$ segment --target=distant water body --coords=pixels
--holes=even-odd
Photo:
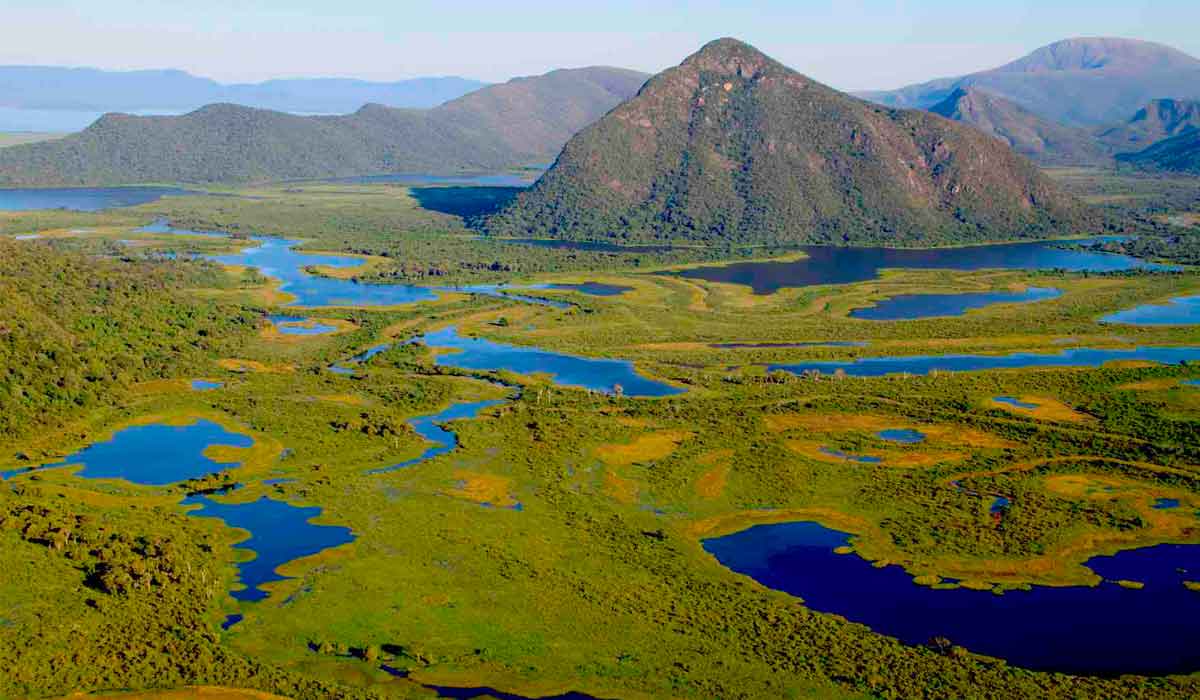
[[[1105,323],[1148,326],[1169,325],[1200,325],[1200,295],[1174,298],[1165,304],[1147,304],[1112,314],[1101,319]]]
[[[1178,268],[1144,261],[1128,256],[1061,247],[1065,243],[1082,243],[1086,240],[1063,242],[1047,241],[948,248],[906,249],[806,246],[799,249],[808,256],[791,262],[771,261],[741,262],[720,266],[696,267],[666,274],[687,278],[750,286],[755,294],[770,294],[782,288],[854,283],[876,279],[882,270],[901,268],[962,270],[1001,269],[1086,271],[1103,272],[1134,270],[1169,270]]]
[[[92,212],[115,208],[131,207],[156,201],[165,196],[178,196],[199,194],[193,191],[169,187],[138,187],[77,188],[0,188],[0,211],[23,211],[64,209],[73,211]]]

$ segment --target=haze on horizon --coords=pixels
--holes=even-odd
[[[176,68],[224,82],[252,82],[281,77],[351,77],[372,80],[396,80],[421,76],[454,75],[495,82],[561,68],[608,64],[652,73],[674,64],[712,38],[731,35],[752,43],[798,70],[843,90],[882,89],[998,66],[1058,39],[1080,36],[1118,36],[1160,42],[1200,57],[1200,4],[1192,0],[1128,1],[1024,0],[980,7],[944,0],[921,2],[872,0],[812,2],[759,0],[734,7],[714,1],[642,3],[620,0],[586,8],[539,0],[500,4],[473,0],[437,6],[354,0],[333,4],[317,0],[262,0],[252,3],[210,0],[202,8],[158,0],[111,0],[103,4],[82,0],[5,0],[0,28],[0,64],[82,66],[116,70]]]

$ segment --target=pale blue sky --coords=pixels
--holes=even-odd
[[[755,2],[616,0],[593,4],[560,0],[419,3],[393,0],[72,0],[0,0],[0,64],[86,65],[112,69],[173,67],[228,82],[302,75],[347,76],[381,79],[453,74],[493,81],[565,67],[604,64],[654,71],[674,65],[709,39],[731,35],[746,40],[798,70],[842,89],[886,88],[996,66],[1055,40],[1075,36],[1120,36],[1160,41],[1200,57],[1200,0],[1039,0],[980,2],[973,0],[762,0]]]

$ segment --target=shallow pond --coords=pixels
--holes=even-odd
[[[275,569],[286,563],[354,540],[351,529],[340,526],[316,525],[308,522],[322,513],[320,507],[300,507],[263,497],[253,502],[229,504],[219,503],[203,496],[185,498],[184,504],[202,506],[188,514],[197,517],[210,517],[220,519],[231,527],[242,529],[251,533],[249,538],[237,544],[235,548],[254,551],[254,559],[237,563],[240,581],[246,587],[230,594],[239,601],[258,601],[268,596],[261,588],[263,584],[288,578],[277,573]]]
[[[368,473],[384,473],[407,468],[453,450],[458,446],[457,435],[443,425],[455,420],[470,419],[476,418],[480,412],[490,407],[505,403],[501,400],[483,400],[485,401],[455,403],[441,412],[411,419],[408,423],[418,435],[433,444],[418,457],[398,464],[373,470]]]
[[[190,388],[194,391],[209,391],[219,389],[225,385],[221,382],[211,381],[209,380],[197,379],[190,382]]]
[[[889,320],[906,320],[963,315],[969,310],[983,308],[997,304],[1018,303],[1029,303],[1061,297],[1061,291],[1051,288],[1028,287],[1024,292],[1000,292],[945,294],[923,294],[901,295],[885,299],[868,308],[855,309],[848,315],[853,318],[882,321]]]
[[[552,290],[573,291],[592,296],[606,297],[619,296],[634,289],[632,286],[617,285],[592,281],[586,281],[578,284],[550,284],[536,285],[530,288]]]
[[[1200,324],[1200,296],[1172,298],[1167,304],[1149,304],[1118,312],[1104,317],[1100,320],[1105,323],[1135,325],[1193,325]]]
[[[994,269],[1061,269],[1071,271],[1113,271],[1137,269],[1173,269],[1127,256],[1058,247],[1055,242],[1029,242],[952,248],[922,249],[855,248],[843,247],[807,246],[800,248],[808,257],[791,262],[769,261],[732,263],[728,265],[700,267],[663,274],[750,286],[755,294],[770,294],[782,288],[832,284],[845,284],[877,279],[881,270],[897,268],[969,270]]]
[[[995,402],[1022,409],[1031,410],[1039,408],[1039,404],[1035,403],[1022,401],[1012,396],[998,396],[993,399]]]
[[[881,458],[875,456],[850,454],[834,448],[824,447],[820,447],[818,451],[823,454],[832,457],[848,461],[866,464],[878,464],[882,462]]]
[[[1200,669],[1200,594],[1185,589],[1183,581],[1200,578],[1200,545],[1163,545],[1090,559],[1087,565],[1107,581],[1096,587],[1035,587],[1029,591],[1010,591],[1002,595],[965,589],[939,590],[914,584],[911,576],[898,566],[877,567],[855,555],[838,555],[833,549],[849,544],[850,536],[810,521],[757,526],[723,537],[705,540],[702,546],[722,564],[767,586],[802,598],[808,608],[840,615],[910,644],[923,644],[939,636],[979,653],[1000,657],[1025,668],[1092,674],[1152,674],[1185,673]],[[1145,583],[1144,590],[1130,590],[1111,582],[1123,579]]]
[[[877,433],[877,437],[886,441],[904,444],[915,444],[923,442],[926,438],[926,434],[914,429],[886,429]]]
[[[197,420],[189,424],[180,426],[156,424],[129,427],[118,431],[107,441],[95,443],[46,468],[83,465],[76,475],[86,478],[105,479],[120,479],[144,485],[166,485],[200,477],[238,466],[238,463],[219,463],[203,455],[208,447],[217,445],[245,448],[253,446],[253,439],[248,436],[230,432],[212,421]]]
[[[461,337],[453,327],[440,330],[428,333],[418,340],[429,347],[453,352],[438,353],[435,364],[463,369],[486,371],[506,370],[521,374],[543,373],[550,375],[556,384],[612,393],[619,384],[624,395],[635,397],[657,397],[681,394],[682,390],[667,384],[649,379],[637,373],[632,362],[619,360],[586,358],[537,349],[503,344],[483,338]]]
[[[1200,360],[1200,347],[1141,347],[1133,349],[1104,349],[1074,348],[1055,353],[1016,353],[1005,355],[952,355],[864,358],[848,361],[820,361],[801,363],[768,365],[771,371],[782,370],[798,374],[811,370],[831,374],[840,369],[850,376],[871,377],[900,373],[925,375],[933,371],[973,371],[1008,368],[1068,367],[1096,367],[1111,361],[1145,361],[1169,364]]]
[[[0,189],[0,211],[21,211],[63,209],[76,211],[91,212],[114,208],[131,207],[156,201],[164,196],[193,195],[198,193],[177,188],[167,187],[105,187],[99,188],[58,188]]]
[[[336,326],[320,323],[304,317],[281,315],[271,315],[267,317],[279,333],[287,335],[297,335],[310,336],[331,333],[337,330]]]

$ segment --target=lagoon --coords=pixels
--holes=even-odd
[[[1183,325],[1200,325],[1200,295],[1174,298],[1165,304],[1148,304],[1111,314],[1100,319],[1103,323],[1148,326]]]
[[[880,321],[907,320],[964,315],[967,311],[999,304],[1018,303],[1029,303],[1057,298],[1063,293],[1053,288],[1028,287],[1024,292],[999,292],[944,294],[922,294],[900,295],[883,300],[870,307],[851,310],[850,318]]]
[[[1183,347],[1140,347],[1132,349],[1108,349],[1074,348],[1054,353],[1015,353],[1004,355],[954,355],[883,357],[863,358],[847,361],[819,361],[791,364],[769,364],[769,371],[782,370],[799,375],[809,371],[831,374],[841,370],[850,376],[873,377],[902,373],[924,375],[937,371],[976,371],[996,369],[1059,367],[1097,367],[1111,361],[1145,361],[1166,364],[1200,361],[1200,347],[1187,346]]]
[[[106,209],[129,207],[153,202],[165,196],[195,195],[199,193],[172,187],[159,187],[132,186],[128,187],[66,188],[0,188],[0,211],[22,211],[62,209],[85,212],[94,212]]]
[[[806,246],[800,248],[808,257],[793,261],[738,262],[727,265],[696,267],[666,274],[688,278],[750,286],[755,294],[769,294],[783,288],[833,284],[846,284],[877,279],[882,270],[900,268],[966,270],[998,269],[1053,270],[1105,272],[1131,270],[1164,270],[1177,268],[1144,261],[1128,256],[1059,247],[1064,244],[1079,244],[1087,241],[1034,242],[928,249],[907,249]]]
[[[129,427],[118,431],[108,440],[95,443],[67,457],[64,461],[48,465],[44,468],[82,465],[76,476],[94,479],[121,479],[139,484],[161,486],[197,478],[238,466],[236,462],[218,462],[205,456],[204,451],[213,445],[249,449],[255,442],[248,436],[231,432],[210,420],[197,420],[185,425],[153,424]]]
[[[649,379],[637,373],[632,362],[620,360],[587,358],[526,347],[503,344],[486,339],[459,336],[454,326],[428,333],[419,339],[428,347],[452,351],[437,354],[435,364],[469,370],[490,371],[504,370],[520,374],[544,373],[550,375],[556,384],[613,393],[619,385],[624,395],[634,397],[660,397],[681,394],[682,390],[665,383]]]
[[[1036,587],[1028,591],[1010,591],[1003,594],[965,589],[939,590],[915,584],[909,574],[896,565],[877,568],[856,555],[838,555],[833,549],[850,544],[850,536],[811,521],[756,526],[724,537],[705,540],[702,546],[725,566],[768,587],[800,597],[810,609],[840,615],[909,644],[924,644],[940,636],[977,653],[1000,657],[1025,668],[1085,674],[1153,674],[1186,673],[1200,669],[1200,595],[1183,587],[1184,580],[1200,578],[1200,545],[1163,545],[1092,558],[1086,564],[1106,581],[1095,587]],[[1123,579],[1144,582],[1145,590],[1130,590],[1112,582]]]

